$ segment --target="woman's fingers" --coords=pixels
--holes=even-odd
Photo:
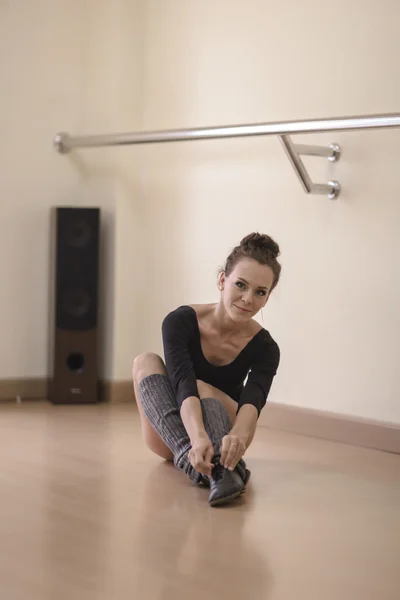
[[[233,470],[237,463],[239,459],[240,458],[238,458],[235,463],[235,460],[238,455],[238,444],[233,441],[232,440],[230,446],[225,463],[225,467],[228,469]]]
[[[193,465],[196,471],[208,476],[211,476],[211,472],[213,467],[213,465],[207,455],[206,457],[202,454],[198,453],[195,457],[195,464]],[[212,452],[211,459],[213,455],[213,453]]]
[[[205,459],[207,464],[212,468],[214,467],[213,461],[214,453],[214,448],[211,443],[206,452],[206,454]]]
[[[228,454],[227,462],[227,466],[226,468],[230,470],[234,470],[237,464],[242,457],[244,453],[240,447],[238,447],[233,450],[231,457]]]
[[[207,476],[211,476],[213,465],[214,448],[210,440],[201,440],[193,445],[189,453],[189,460],[196,471]],[[243,441],[239,436],[229,434],[223,437],[221,448],[221,456],[220,461],[221,465],[230,470],[234,470],[237,464],[244,454],[246,449]]]
[[[230,447],[231,439],[230,441],[230,436],[225,436],[222,440],[221,451],[221,455],[220,462],[224,467],[226,462],[226,461]]]
[[[245,450],[245,446],[243,442],[236,436],[231,436],[229,435],[224,437],[222,444],[221,459],[221,463],[226,469],[233,470],[237,464],[244,454]]]
[[[207,475],[210,468],[207,464],[204,459],[199,452],[193,452],[191,462],[192,465],[197,472]]]
[[[203,441],[193,446],[189,453],[189,459],[192,465],[196,471],[200,473],[206,475],[210,477],[213,466],[212,461],[214,454],[214,450],[212,445],[210,441],[206,442]]]

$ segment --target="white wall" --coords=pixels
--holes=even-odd
[[[339,201],[304,194],[276,138],[221,140],[82,151],[59,157],[50,146],[53,135],[61,128],[76,133],[161,129],[399,111],[400,93],[397,65],[400,45],[396,31],[400,10],[396,1],[321,4],[316,9],[310,1],[262,2],[170,0],[166,3],[122,0],[48,1],[31,2],[21,0],[0,7],[1,76],[2,81],[0,155],[3,168],[0,180],[2,211],[0,312],[3,316],[0,377],[39,376],[47,375],[48,213],[51,205],[76,203],[102,206],[105,229],[102,278],[103,376],[128,380],[133,356],[146,349],[161,352],[160,323],[166,313],[181,303],[217,301],[216,274],[230,248],[252,229],[272,234],[282,246],[283,277],[265,312],[264,323],[281,346],[282,362],[270,397],[273,401],[400,423],[397,374],[400,281],[398,228],[400,207],[397,195],[399,131],[303,136],[298,140],[310,143],[340,142],[344,158],[335,166],[313,158],[306,161],[316,182],[337,176],[344,189]]]
[[[115,275],[115,243],[118,153],[104,149],[62,156],[55,152],[52,145],[53,136],[61,130],[82,134],[121,127],[119,102],[121,89],[120,33],[121,27],[119,6],[106,0],[40,0],[36,2],[20,0],[0,4],[0,77],[1,83],[0,106],[0,161],[1,165],[0,190],[2,234],[0,238],[0,312],[2,319],[0,350],[0,378],[45,377],[48,373],[49,298],[50,210],[56,205],[99,206],[102,212],[101,301],[100,309],[101,359],[101,374],[110,379],[113,375],[115,343],[114,315],[116,290]],[[132,31],[136,25],[128,20],[125,24]]]
[[[114,360],[112,374],[113,379],[131,379],[132,359],[139,342],[140,330],[142,319],[141,308],[138,301],[144,278],[148,276],[144,271],[146,264],[142,258],[141,239],[142,224],[141,220],[142,204],[140,178],[141,164],[141,147],[128,146],[116,150],[116,191],[115,268],[115,302],[113,327],[114,331]],[[114,131],[135,131],[141,129],[141,120],[143,96],[142,84],[143,78],[143,53],[142,22],[143,2],[120,0],[118,4],[118,41],[119,73],[118,102],[115,113],[116,123]]]
[[[344,192],[336,203],[321,196],[305,196],[276,138],[207,141],[142,147],[140,219],[142,226],[142,258],[147,272],[130,298],[140,312],[140,337],[134,341],[130,332],[119,337],[125,358],[145,349],[161,352],[160,323],[165,313],[182,303],[217,301],[216,272],[232,246],[253,229],[269,233],[282,245],[283,277],[265,312],[265,325],[281,346],[282,363],[270,397],[272,401],[371,418],[400,422],[397,364],[399,354],[400,243],[397,234],[400,216],[398,165],[400,132],[355,132],[348,134],[303,136],[298,141],[313,143],[340,142],[344,158],[336,165],[327,165],[321,158],[305,160],[315,181],[338,177]],[[400,46],[397,31],[400,9],[396,1],[319,3],[288,1],[281,3],[252,0],[246,3],[223,0],[217,3],[174,0],[164,3],[149,0],[145,4],[143,43],[142,129],[148,130],[399,111],[400,89],[397,66]],[[128,361],[116,366],[117,378],[129,377]]]
[[[52,138],[61,126],[79,131],[83,124],[83,97],[87,64],[86,59],[86,16],[83,4],[76,2],[33,2],[25,1],[1,3],[0,14],[0,77],[1,81],[0,110],[0,161],[1,165],[0,188],[2,229],[0,239],[0,281],[1,347],[0,377],[44,376],[47,365],[49,246],[49,208],[59,203],[85,203],[85,189],[78,171],[69,169],[52,148]]]

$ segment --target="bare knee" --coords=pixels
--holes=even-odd
[[[196,382],[197,383],[197,387],[200,398],[204,398],[211,397],[213,396],[212,391],[214,389],[210,385],[203,381],[198,379]]]
[[[174,457],[173,453],[171,451],[159,437],[156,433],[149,428],[144,428],[143,433],[144,441],[148,449],[155,454],[163,459],[168,461],[172,461]]]
[[[159,355],[150,352],[146,352],[139,355],[134,359],[132,372],[134,381],[138,384],[143,378],[152,374],[166,374],[166,369],[163,361]]]

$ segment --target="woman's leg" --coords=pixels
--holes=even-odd
[[[162,360],[158,355],[151,353],[145,353],[140,355],[134,360],[133,369],[133,380],[135,396],[141,421],[142,433],[144,440],[149,449],[159,456],[169,461],[173,461],[173,454],[156,431],[145,414],[142,405],[139,389],[139,385],[142,380],[149,375],[158,374],[166,375],[166,369]]]
[[[195,483],[203,483],[203,476],[194,469],[189,460],[189,452],[191,448],[191,443],[181,418],[179,408],[163,362],[156,354],[143,354],[135,359],[134,368],[134,382],[138,406],[141,413],[143,432],[146,442],[149,448],[164,458],[173,461],[175,466],[182,471]]]
[[[216,459],[219,460],[221,449],[222,438],[229,433],[236,419],[237,403],[225,393],[205,382],[198,380],[197,385],[201,401],[204,425],[207,432],[214,446]],[[244,484],[246,485],[251,474],[242,458],[236,468]]]
[[[235,422],[238,404],[232,398],[217,388],[211,385],[200,380],[197,380],[197,384],[200,398],[214,398],[220,401],[225,408],[229,416],[232,427]],[[254,437],[254,433],[250,440],[249,445],[252,441]]]
[[[211,385],[200,380],[197,380],[197,385],[199,394],[201,399],[210,398],[214,398],[220,401],[226,410],[228,414],[230,419],[231,425],[235,422],[237,407],[237,403],[233,399],[223,392],[217,388]]]
[[[172,459],[176,467],[186,473],[191,480],[196,483],[206,483],[206,479],[194,469],[189,460],[189,452],[191,448],[190,440],[181,418],[179,408],[175,397],[162,360],[155,354],[144,354],[135,359],[134,367],[134,382],[137,401],[141,416],[144,437],[149,448],[162,457]],[[222,438],[230,431],[232,424],[231,419],[221,401],[209,396],[200,400],[202,409],[205,428],[214,446],[217,460],[219,456]],[[211,490],[210,497],[214,503],[219,503],[225,498],[234,497],[243,490],[243,484],[247,483],[248,476],[245,471],[238,466],[239,480],[238,475],[225,473],[224,477],[220,468],[214,470],[211,479]],[[203,393],[209,394],[211,389],[200,386]]]

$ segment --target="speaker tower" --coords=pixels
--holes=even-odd
[[[53,212],[52,226],[53,238],[53,303],[53,326],[51,330],[51,357],[50,400],[56,404],[80,404],[93,403],[99,401],[98,368],[98,287],[100,224],[100,208],[56,207]]]

